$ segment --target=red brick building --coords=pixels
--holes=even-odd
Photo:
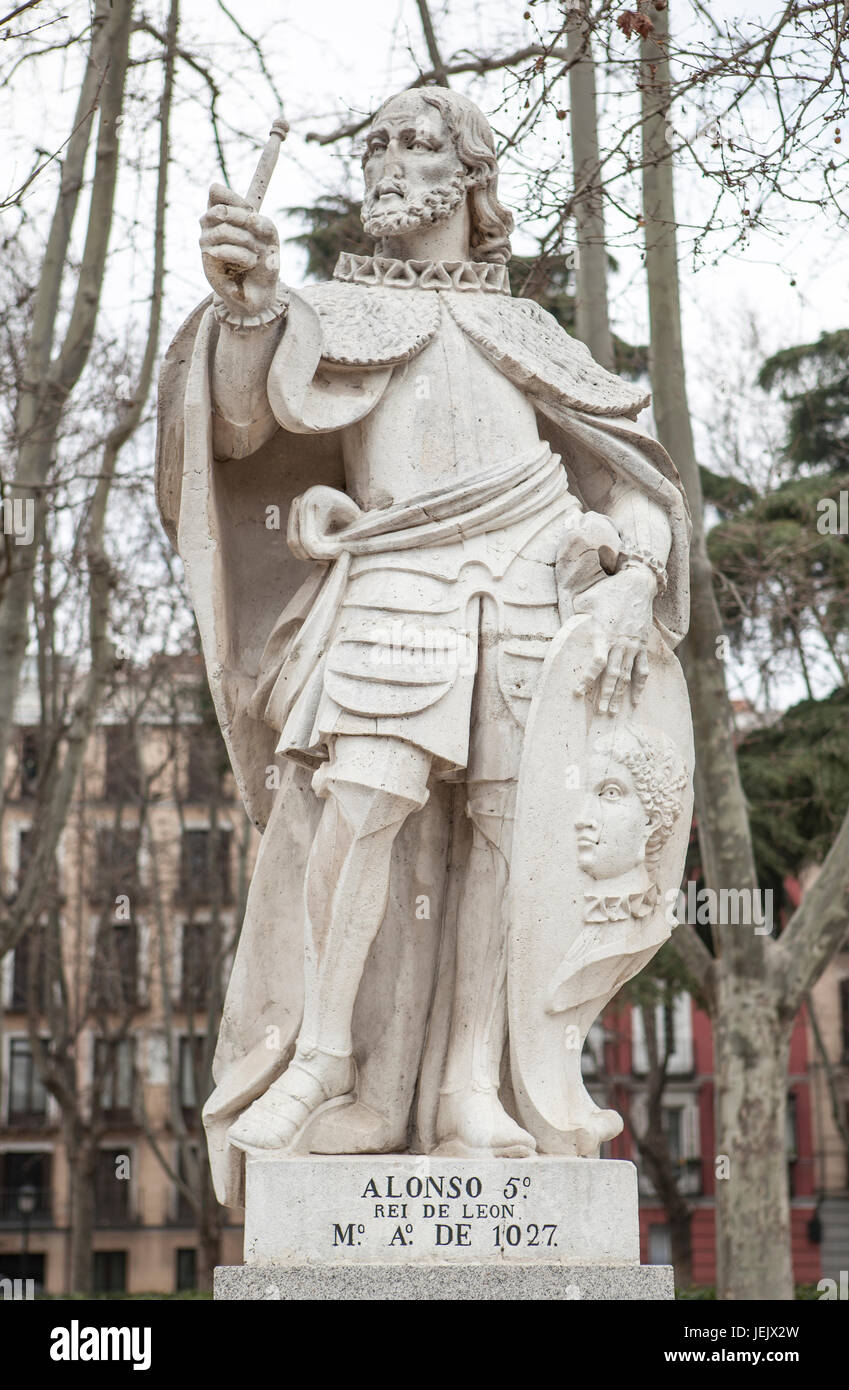
[[[680,1165],[679,1189],[692,1205],[693,1284],[715,1285],[716,1273],[714,1233],[716,1174],[712,1030],[710,1020],[687,995],[680,995],[675,1007],[675,1046],[670,1061],[664,1097],[664,1117],[671,1150]],[[792,1037],[788,1081],[787,1157],[790,1186],[794,1277],[797,1283],[816,1283],[821,1276],[820,1245],[810,1239],[809,1225],[816,1212],[815,1140],[813,1125],[808,1031],[803,1011],[796,1020]],[[647,1068],[640,1011],[627,1006],[605,1018],[604,1040],[607,1101],[627,1117],[635,1106],[635,1123],[644,1092]],[[669,1260],[668,1219],[645,1174],[640,1175],[641,1261],[665,1264]],[[624,1132],[610,1147],[610,1156],[631,1159],[639,1165],[639,1157],[627,1124]]]

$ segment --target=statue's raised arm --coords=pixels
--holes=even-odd
[[[288,292],[279,284],[279,237],[273,221],[259,213],[288,124],[282,119],[275,121],[245,198],[220,183],[211,185],[207,209],[201,218],[200,246],[204,273],[214,293],[214,313],[222,326],[216,351],[212,390],[215,413],[214,445],[216,457],[225,458],[253,452],[277,428],[266,397],[267,374],[288,306]]]

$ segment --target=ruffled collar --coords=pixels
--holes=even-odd
[[[441,290],[478,291],[506,294],[511,294],[507,267],[501,264],[466,261],[404,260],[393,258],[360,255],[342,252],[339,257],[333,273],[333,279],[370,286]]]

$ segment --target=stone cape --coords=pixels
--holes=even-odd
[[[643,395],[605,372],[535,304],[503,295],[366,286],[335,281],[293,294],[289,320],[272,365],[268,392],[278,419],[287,425],[251,456],[222,462],[212,459],[209,367],[218,327],[207,301],[189,317],[169,349],[161,375],[157,456],[157,496],[165,528],[182,555],[199,626],[212,693],[241,794],[254,822],[262,829],[273,813],[291,853],[272,862],[261,846],[225,1005],[214,1070],[217,1088],[204,1110],[217,1192],[228,1205],[241,1205],[241,1163],[225,1141],[227,1125],[285,1069],[300,1024],[302,1001],[303,912],[301,899],[306,860],[321,806],[310,787],[310,770],[274,755],[279,732],[251,715],[269,634],[289,604],[294,638],[324,578],[327,566],[297,559],[285,545],[286,522],[292,499],[316,483],[345,490],[339,431],[376,405],[398,363],[410,362],[437,330],[437,293],[447,295],[449,311],[475,345],[534,401],[542,436],[563,459],[571,489],[586,508],[603,512],[612,484],[621,479],[650,496],[666,510],[672,531],[668,589],[656,606],[659,630],[672,646],[687,628],[689,515],[676,470],[664,450],[632,421]],[[387,915],[371,953],[357,1011],[372,1024],[355,1030],[361,1101],[393,1094],[398,1115],[419,1095],[413,1142],[426,1148],[432,1136],[447,1009],[439,1006],[439,983],[450,977],[453,886],[450,878],[428,933],[410,934],[419,883],[414,870],[419,848],[429,837],[447,845],[450,789],[443,787],[400,837]],[[395,1009],[402,981],[429,979],[437,977],[435,1005],[425,1046],[429,994]],[[354,339],[369,360],[349,361]],[[461,852],[466,827],[455,822]]]

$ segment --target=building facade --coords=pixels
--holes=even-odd
[[[198,715],[198,667],[191,657],[171,663],[152,700],[114,702],[91,738],[77,793],[60,841],[55,873],[41,918],[0,965],[0,1277],[30,1278],[51,1294],[71,1289],[73,1230],[91,1220],[91,1289],[106,1292],[169,1292],[195,1288],[211,1258],[234,1264],[241,1260],[242,1229],[210,1194],[199,1108],[211,1088],[210,1067],[224,984],[234,950],[258,836],[243,815],[216,726]],[[7,773],[8,799],[2,825],[2,871],[7,902],[13,903],[31,852],[45,754],[35,720],[24,719]],[[46,1084],[45,1065],[59,1088]],[[86,1191],[94,1207],[86,1219]]]

